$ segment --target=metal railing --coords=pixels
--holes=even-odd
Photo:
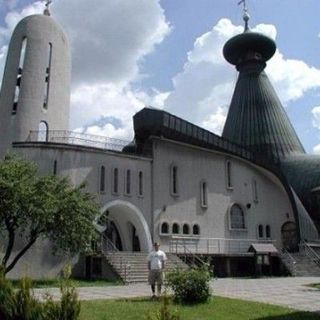
[[[29,135],[26,141],[29,142],[50,142],[68,144],[92,147],[111,150],[116,151],[123,151],[121,150],[131,142],[123,140],[118,139],[110,138],[103,136],[93,135],[63,130],[53,130],[51,131],[30,131]]]
[[[184,248],[188,248],[188,252],[196,254],[232,254],[247,253],[250,246],[254,243],[270,243],[274,245],[277,244],[275,240],[246,239],[237,239],[215,238],[200,238],[190,237],[172,236],[169,245],[169,252],[178,254],[180,253],[184,253]]]
[[[296,273],[296,261],[290,253],[284,248],[282,248],[280,252],[280,256],[281,260],[287,268],[289,272],[293,275],[297,274]]]
[[[320,267],[320,257],[317,253],[306,241],[302,240],[301,240],[299,244],[299,252],[304,254],[304,255],[308,257],[313,261]]]

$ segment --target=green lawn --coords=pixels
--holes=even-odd
[[[97,280],[91,280],[75,279],[71,279],[71,284],[75,287],[95,287],[95,286],[99,287],[106,286],[123,285],[124,284],[119,281]],[[60,287],[61,280],[57,279],[43,279],[41,280],[34,280],[33,283],[33,287],[36,288],[45,288]],[[20,280],[11,280],[12,283],[15,288],[19,287]]]
[[[259,319],[262,320],[302,320],[320,319],[320,315],[312,313],[298,311],[271,305],[253,302],[249,302],[233,299],[217,297],[213,297],[209,303],[202,304],[191,306],[171,305],[170,309],[177,309],[181,320],[247,320]],[[83,301],[81,309],[81,320],[144,320],[148,312],[158,310],[161,304],[160,302],[155,302],[145,298],[140,299],[120,300],[111,300]]]

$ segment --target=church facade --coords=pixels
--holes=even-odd
[[[68,132],[70,83],[70,55],[68,41],[61,28],[47,12],[42,15],[35,15],[24,18],[17,26],[12,36],[0,94],[0,133],[1,137],[0,156],[4,157],[9,150],[35,162],[42,174],[56,174],[68,176],[74,185],[86,182],[88,191],[96,194],[101,210],[94,224],[101,235],[101,243],[106,249],[149,252],[153,241],[159,241],[163,249],[175,253],[187,250],[191,253],[211,255],[219,260],[219,272],[223,274],[225,268],[230,269],[230,258],[236,264],[247,255],[253,244],[271,244],[279,253],[283,249],[291,251],[298,250],[299,240],[314,241],[318,239],[317,222],[317,188],[320,184],[320,173],[317,168],[320,158],[306,155],[264,71],[264,67],[275,51],[275,44],[271,39],[246,29],[244,33],[229,40],[223,49],[226,60],[237,67],[239,76],[223,133],[221,137],[167,112],[151,108],[143,108],[133,117],[135,134],[134,141],[125,144],[121,141]],[[33,277],[55,277],[61,270],[65,258],[50,256],[49,251],[50,243],[37,243],[9,275],[15,277],[22,273],[27,273]],[[299,170],[304,170],[303,185],[299,184]],[[77,268],[86,269],[84,264]],[[77,263],[77,257],[72,260]]]

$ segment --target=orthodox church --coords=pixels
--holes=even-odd
[[[162,249],[173,254],[186,253],[211,256],[218,275],[238,275],[251,263],[279,266],[282,255],[316,245],[320,223],[319,207],[320,191],[320,157],[306,153],[264,70],[266,64],[276,50],[276,43],[267,36],[251,31],[248,26],[249,17],[245,9],[245,31],[226,42],[223,51],[224,57],[239,73],[222,136],[217,135],[165,111],[147,107],[135,114],[133,118],[135,136],[131,143],[69,131],[70,85],[71,59],[68,40],[61,27],[51,16],[48,7],[43,14],[31,15],[21,20],[14,30],[8,51],[0,96],[0,154],[2,159],[9,150],[37,163],[41,173],[68,176],[74,185],[86,182],[88,191],[94,193],[100,205],[100,216],[93,222],[101,236],[101,251],[146,252],[151,251],[153,241],[160,242]],[[13,277],[25,272],[34,277],[53,277],[59,274],[65,259],[50,255],[50,244],[44,241],[35,245],[9,275]],[[77,257],[73,260],[80,275],[88,272],[90,260]]]

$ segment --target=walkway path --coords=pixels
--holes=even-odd
[[[241,279],[233,278],[218,279],[211,282],[211,286],[213,290],[213,295],[267,303],[284,306],[299,310],[320,312],[320,290],[305,286],[306,284],[315,283],[320,283],[320,277],[288,277],[284,278]],[[146,284],[132,284],[134,285],[103,287],[94,287],[78,288],[79,295],[81,300],[107,299],[128,298],[146,296],[150,296],[150,287]],[[48,292],[55,298],[60,297],[59,289],[53,288],[48,290],[40,289],[35,290],[37,296],[42,296],[44,292]]]

